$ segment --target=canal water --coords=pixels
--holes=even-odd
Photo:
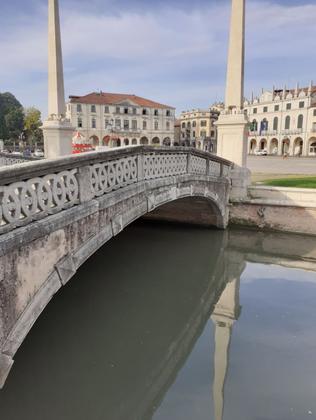
[[[0,420],[291,420],[316,419],[316,272],[316,263],[313,259],[315,240],[292,235],[266,234],[249,231],[222,231],[144,223],[132,226],[107,244],[83,266],[67,286],[56,295],[33,328],[16,355],[15,362],[4,389],[0,393]]]

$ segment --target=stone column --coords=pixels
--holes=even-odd
[[[221,114],[216,124],[218,129],[218,143],[217,154],[222,157],[231,161],[235,164],[232,173],[232,187],[231,198],[236,199],[244,199],[247,195],[247,188],[250,182],[250,171],[246,168],[247,162],[248,138],[248,119],[243,110],[244,94],[244,68],[245,46],[245,0],[232,0],[232,5],[229,47],[227,69],[225,108]]]
[[[63,68],[61,40],[60,24],[58,0],[48,0],[48,117],[43,126],[45,153],[45,158],[55,158],[61,156],[72,154],[72,137],[74,130],[66,116]]]

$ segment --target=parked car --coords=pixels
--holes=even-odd
[[[38,157],[40,158],[44,157],[44,152],[40,149],[36,149],[34,152],[34,157]]]
[[[256,156],[267,156],[268,152],[267,154],[267,150],[263,149],[264,150],[256,150],[255,153]]]

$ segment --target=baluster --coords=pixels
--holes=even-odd
[[[91,178],[91,173],[90,168],[89,166],[79,167],[76,176],[78,182],[79,190],[79,199],[80,203],[88,202],[94,198],[94,192],[92,191]]]
[[[192,171],[192,157],[191,152],[188,152],[187,157],[187,172],[189,175]]]
[[[138,182],[144,180],[144,154],[142,153],[137,156],[137,163],[138,177],[137,175]]]
[[[206,176],[209,176],[210,174],[210,163],[211,163],[209,158],[206,158]]]

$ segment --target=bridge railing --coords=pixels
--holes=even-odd
[[[8,166],[16,164],[29,162],[32,161],[39,161],[39,158],[33,157],[25,157],[21,155],[16,155],[8,153],[0,152],[0,167],[3,166]]]
[[[229,176],[231,163],[214,155],[194,149],[162,147],[140,146],[102,152],[95,152],[49,160],[16,165],[0,169],[0,235],[12,230],[92,199],[125,187],[129,185],[161,178],[190,174],[220,178]]]

